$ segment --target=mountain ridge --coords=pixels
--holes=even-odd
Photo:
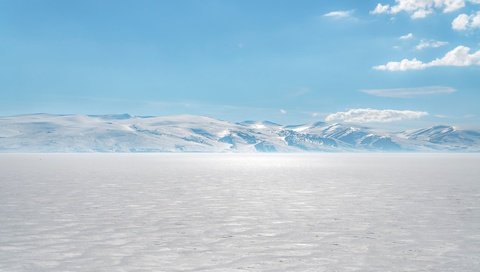
[[[282,125],[267,120],[261,121],[252,120],[235,123],[204,116],[194,115],[154,116],[133,116],[125,114],[91,115],[69,114],[30,114],[0,117],[0,152],[173,152],[480,152],[480,130],[461,130],[452,126],[438,125],[427,128],[392,132],[379,131],[367,127],[341,123],[331,123],[320,121],[297,125]]]

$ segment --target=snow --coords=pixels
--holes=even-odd
[[[477,271],[480,267],[480,154],[185,154],[1,154],[0,162],[0,271],[383,271]]]
[[[296,132],[301,132],[306,130],[310,127],[306,126],[299,126],[301,127],[297,127],[293,129],[292,130]]]

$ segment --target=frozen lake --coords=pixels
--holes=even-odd
[[[196,154],[4,154],[0,158],[0,271],[316,271],[480,271],[480,154],[296,154],[292,155]]]

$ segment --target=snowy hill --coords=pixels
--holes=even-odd
[[[369,128],[336,123],[317,122],[309,124],[283,126],[269,121],[248,121],[233,123],[207,117],[186,115],[157,117],[139,117],[126,114],[112,115],[67,115],[34,114],[6,117],[0,117],[0,152],[301,152],[310,151],[314,152],[365,151],[453,151],[476,152],[480,151],[480,131],[459,130],[449,126],[435,126],[430,128],[393,133],[377,132]]]

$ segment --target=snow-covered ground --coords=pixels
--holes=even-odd
[[[0,156],[0,271],[312,271],[480,271],[480,154],[295,154],[283,155],[261,154],[4,154]]]

